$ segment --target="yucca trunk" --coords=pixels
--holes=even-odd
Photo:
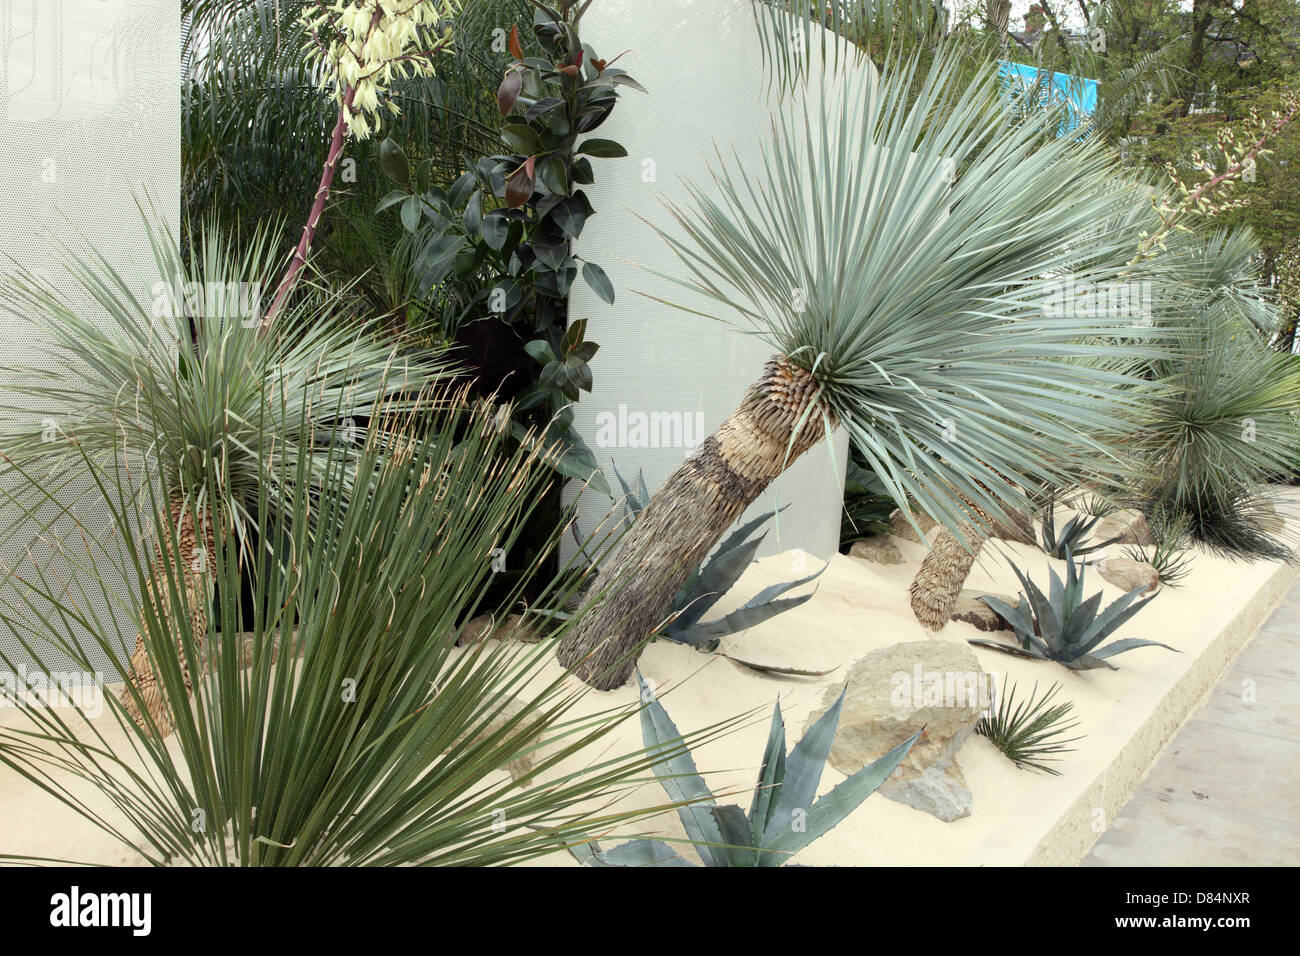
[[[911,607],[917,620],[929,630],[940,630],[949,620],[963,586],[982,547],[985,536],[982,530],[971,524],[962,524],[961,530],[967,541],[967,546],[953,532],[941,527],[934,536],[930,549],[910,586]]]
[[[623,685],[630,677],[642,647],[663,621],[678,590],[740,514],[795,460],[824,435],[818,388],[812,376],[778,353],[769,360],[760,379],[747,392],[739,407],[658,490],[600,570],[598,581],[583,600],[579,623],[559,648],[558,660],[591,686],[606,691]]]
[[[178,658],[187,697],[192,693],[192,678],[180,628],[175,626],[176,612],[171,605],[168,581],[177,580],[183,590],[194,641],[201,661],[207,632],[206,589],[208,563],[214,555],[214,533],[209,515],[205,512],[196,517],[195,510],[181,498],[173,498],[169,504],[169,511],[176,534],[178,553],[173,557],[170,536],[156,543],[152,574],[146,585],[145,600],[154,604],[167,632],[176,636]],[[142,611],[142,627],[130,659],[129,683],[141,693],[146,710],[157,725],[161,736],[167,736],[174,728],[169,703],[148,658],[144,645],[144,612]],[[129,716],[143,729],[147,729],[147,723],[137,707],[131,687],[123,688],[120,698]],[[155,596],[155,589],[161,590],[161,595]]]

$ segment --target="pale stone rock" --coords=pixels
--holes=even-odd
[[[1143,594],[1154,592],[1160,583],[1158,571],[1151,564],[1125,557],[1109,557],[1103,562],[1098,562],[1097,567],[1102,578],[1126,593],[1140,587],[1144,589]]]
[[[896,545],[889,541],[887,535],[880,534],[855,541],[851,547],[849,554],[852,557],[884,565],[896,565],[904,563],[904,558],[902,553]]]
[[[896,509],[891,514],[889,519],[892,535],[916,543],[923,543],[915,528],[910,523],[900,510]],[[928,534],[935,526],[936,522],[928,516],[919,513],[912,516],[924,533]]]
[[[984,632],[1011,630],[1011,626],[1004,621],[1001,616],[994,611],[980,599],[985,592],[963,589],[959,595],[950,620],[965,622]],[[1018,599],[1004,594],[989,595],[1002,600],[1012,607],[1018,606]]]
[[[528,643],[537,643],[542,639],[534,628],[524,623],[522,614],[511,614],[498,623],[492,614],[483,614],[473,618],[463,626],[456,642],[456,646],[465,646],[489,639],[502,640],[516,640]]]
[[[872,652],[852,666],[829,763],[846,775],[855,773],[924,727],[924,733],[899,767],[879,791],[881,795],[929,813],[948,823],[971,813],[972,797],[955,757],[992,698],[992,677],[983,672],[975,655],[965,643],[922,641],[897,644]],[[830,688],[809,725],[826,713],[839,696],[839,687]]]
[[[1104,518],[1094,527],[1092,535],[1098,542],[1117,538],[1112,544],[1129,544],[1149,547],[1154,541],[1145,515],[1135,509],[1126,509],[1114,513]]]

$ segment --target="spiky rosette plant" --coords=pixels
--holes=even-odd
[[[638,703],[574,710],[588,689],[553,671],[547,644],[488,641],[463,650],[454,646],[459,622],[486,597],[493,574],[493,548],[511,548],[548,477],[550,450],[511,439],[496,408],[437,391],[403,412],[400,402],[380,409],[352,452],[326,428],[314,482],[306,456],[276,459],[277,487],[294,487],[286,507],[260,482],[255,505],[263,546],[242,555],[231,527],[219,523],[211,574],[218,584],[221,628],[142,605],[143,636],[159,676],[174,737],[166,742],[137,725],[124,704],[95,684],[45,687],[45,706],[24,707],[0,727],[0,762],[153,866],[509,865],[656,812],[611,803],[650,774],[651,768],[737,725],[735,717],[670,743],[622,755],[601,752]],[[0,542],[54,538],[70,577],[51,559],[28,561],[0,591],[0,665],[15,671],[23,659],[61,656],[89,675],[131,635],[128,624],[96,611],[118,580],[176,595],[186,587],[176,567],[154,565],[135,537],[141,525],[164,537],[174,537],[156,473],[86,454],[82,464],[94,478],[90,503],[112,517],[107,533],[56,494],[41,475],[21,470],[0,486]],[[250,611],[240,608],[240,580],[246,573],[253,582]],[[182,672],[197,674],[194,698],[186,700]],[[0,683],[0,705],[13,706],[14,690]],[[0,848],[0,860],[31,862],[8,847]]]
[[[339,439],[345,459],[354,454],[368,418],[379,404],[400,407],[451,371],[442,353],[398,353],[363,326],[334,313],[340,302],[335,296],[303,297],[281,312],[281,333],[269,337],[258,330],[262,295],[277,267],[276,235],[264,228],[242,238],[211,221],[196,228],[189,262],[184,261],[176,238],[147,216],[156,269],[153,280],[121,275],[95,249],[65,249],[64,262],[75,292],[63,293],[41,277],[20,268],[0,293],[0,307],[28,326],[46,354],[39,366],[12,370],[19,403],[4,407],[6,423],[0,434],[0,475],[13,469],[56,476],[87,473],[86,458],[101,462],[121,456],[154,462],[174,534],[156,535],[153,560],[160,581],[165,567],[178,572],[184,585],[176,594],[145,592],[164,617],[190,617],[196,632],[203,634],[216,524],[229,526],[243,549],[258,529],[257,502],[264,491],[275,507],[291,499],[302,476],[316,485],[331,451],[320,442],[323,434]],[[130,684],[124,698],[142,724],[170,733],[170,715],[141,634],[131,655]],[[152,297],[142,300],[134,290],[143,284]],[[276,466],[303,461],[305,471]]]
[[[1184,239],[1172,249],[1171,261],[1183,265],[1182,294],[1168,304],[1185,344],[1182,357],[1153,360],[1149,373],[1155,382],[1134,436],[1146,477],[1139,490],[1147,499],[1146,509],[1170,519],[1184,518],[1193,538],[1225,554],[1282,559],[1292,556],[1291,542],[1268,505],[1267,482],[1288,471],[1300,438],[1300,360],[1269,348],[1266,342],[1279,325],[1276,308],[1260,288],[1254,266],[1258,246],[1247,232],[1222,232]]]
[[[1112,461],[1102,438],[1122,431],[1131,374],[1092,367],[1078,358],[1102,355],[1116,338],[1141,336],[1132,316],[1049,308],[1067,267],[1077,283],[1117,279],[1137,242],[1131,228],[1109,228],[1141,201],[1100,144],[1050,136],[1060,118],[1045,111],[1012,126],[1005,117],[991,63],[969,84],[958,53],[943,46],[926,72],[894,59],[879,73],[861,63],[821,89],[804,85],[776,117],[759,167],[740,168],[718,157],[712,190],[691,186],[687,202],[667,204],[676,227],[662,232],[687,276],[667,276],[697,297],[688,309],[701,314],[707,306],[766,341],[776,351],[737,409],[659,490],[601,571],[604,584],[585,599],[602,602],[562,646],[559,659],[597,687],[613,688],[627,681],[639,650],[689,573],[742,511],[806,450],[840,424],[898,503],[911,502],[954,532],[970,554],[970,526],[1031,509],[1023,488],[1070,484],[1078,474],[1107,471]]]

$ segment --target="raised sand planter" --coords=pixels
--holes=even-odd
[[[814,865],[1076,865],[1135,789],[1160,752],[1300,574],[1300,568],[1275,562],[1236,562],[1200,551],[1182,588],[1166,589],[1117,635],[1158,639],[1181,650],[1139,649],[1114,659],[1120,670],[1073,672],[1054,664],[1029,661],[974,647],[982,668],[1019,684],[1021,693],[1060,682],[1062,699],[1073,700],[1082,738],[1060,763],[1060,777],[1017,769],[983,737],[971,736],[958,758],[973,797],[972,814],[950,823],[876,794],[831,833],[799,854],[798,862]],[[724,659],[714,661],[686,648],[657,641],[642,658],[641,671],[658,686],[665,706],[684,733],[751,706],[760,710],[757,722],[695,752],[700,769],[729,768],[707,776],[716,793],[735,787],[731,801],[747,806],[766,732],[766,713],[779,694],[789,727],[803,729],[829,687],[841,688],[854,661],[870,652],[900,642],[1006,636],[981,632],[970,624],[953,622],[933,638],[912,618],[905,590],[926,552],[921,544],[893,537],[907,560],[895,567],[837,556],[821,577],[816,596],[806,604],[723,645],[723,651],[756,663],[835,672],[814,680],[765,676]],[[1015,594],[1019,589],[1006,557],[1041,581],[1053,562],[1033,546],[997,541],[987,548],[966,585],[974,591]],[[764,585],[793,576],[812,559],[788,554],[767,559],[752,570],[722,610],[728,610]],[[1107,604],[1122,593],[1089,568],[1084,593],[1104,590]],[[828,765],[819,792],[825,793],[845,777]],[[674,818],[664,818],[661,832],[673,838],[683,836]],[[663,799],[662,791],[651,787],[636,796],[649,804]],[[603,702],[636,696],[627,688],[598,698]],[[1284,488],[1294,514],[1300,511],[1300,493]],[[627,743],[640,740],[636,725],[627,726]]]
[[[970,815],[949,823],[877,793],[833,831],[797,855],[798,862],[814,865],[1072,865],[1081,860],[1168,742],[1300,573],[1277,562],[1236,562],[1200,552],[1182,588],[1166,589],[1117,635],[1154,638],[1180,649],[1178,654],[1154,648],[1136,650],[1115,659],[1121,670],[1072,672],[1054,664],[1027,661],[984,648],[972,648],[983,670],[1017,681],[1022,691],[1061,682],[1061,697],[1073,701],[1083,738],[1059,765],[1061,777],[1018,770],[983,737],[970,736],[957,757],[973,798]],[[779,695],[792,739],[800,735],[828,689],[842,687],[854,662],[877,650],[904,642],[949,641],[995,636],[955,621],[933,637],[915,621],[907,604],[907,586],[926,551],[920,543],[893,538],[905,559],[900,565],[882,565],[841,555],[831,560],[811,601],[724,644],[723,651],[756,663],[833,672],[817,679],[779,678],[663,641],[648,647],[640,666],[683,733],[753,708],[756,720],[696,751],[696,762],[722,800],[747,805],[766,736],[772,703]],[[116,864],[133,862],[132,854],[6,768],[0,767],[0,846],[4,851]],[[1033,546],[997,541],[986,547],[967,584],[970,590],[1009,594],[1019,590],[1006,557],[1041,581],[1052,561]],[[769,583],[809,573],[817,564],[801,552],[765,558],[716,609],[722,614]],[[588,712],[637,699],[632,686],[605,694],[592,694],[580,705]],[[629,749],[640,744],[639,723],[632,718],[606,744]],[[658,805],[666,799],[658,785],[647,785],[627,798],[643,805]],[[1109,603],[1121,593],[1090,569],[1085,580],[1087,594],[1102,588]],[[655,821],[668,838],[683,836],[674,814]],[[820,784],[823,794],[845,777],[829,765]],[[97,808],[107,806],[98,795],[75,783],[72,789]],[[109,718],[98,721],[110,743],[122,740]],[[0,709],[0,724],[19,726],[19,714]],[[562,851],[544,862],[577,865]],[[1287,490],[1293,508],[1300,509],[1300,494]]]

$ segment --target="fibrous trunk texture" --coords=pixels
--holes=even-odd
[[[985,532],[971,524],[963,524],[960,529],[970,546],[964,545],[957,535],[943,527],[934,536],[930,549],[910,587],[911,607],[917,620],[929,630],[940,630],[949,620],[959,595],[983,544]]]
[[[588,684],[603,691],[620,687],[630,678],[642,646],[665,619],[676,593],[729,527],[775,478],[824,435],[818,388],[811,374],[778,354],[769,360],[760,379],[748,390],[739,407],[658,490],[600,570],[599,581],[583,600],[576,627],[561,644],[557,659]]]
[[[172,540],[156,542],[153,572],[146,586],[145,600],[153,604],[168,633],[175,635],[179,662],[187,697],[192,693],[192,678],[180,628],[176,626],[177,610],[172,607],[168,580],[178,580],[184,592],[184,610],[188,610],[193,640],[201,661],[207,629],[206,595],[207,567],[214,554],[214,536],[211,522],[205,513],[196,521],[195,511],[182,500],[172,500],[168,508],[176,530],[178,564],[173,572]],[[146,710],[157,725],[161,736],[166,736],[174,729],[169,702],[145,651],[142,612],[142,627],[130,659],[129,683],[141,693]],[[129,716],[144,730],[149,727],[137,707],[131,687],[123,688],[120,698]]]

